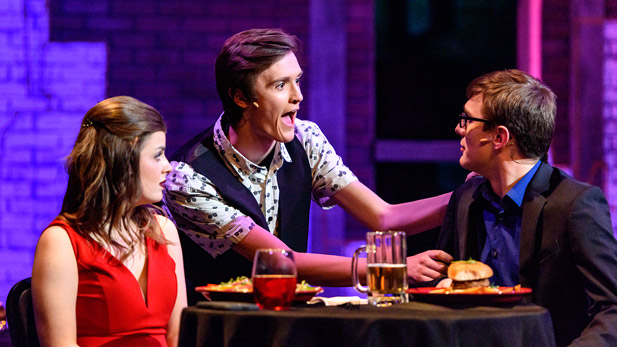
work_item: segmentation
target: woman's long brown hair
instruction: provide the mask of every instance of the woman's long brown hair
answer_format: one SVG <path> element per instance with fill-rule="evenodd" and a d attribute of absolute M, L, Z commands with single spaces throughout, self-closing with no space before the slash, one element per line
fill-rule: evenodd
<path fill-rule="evenodd" d="M 145 139 L 154 132 L 166 131 L 164 120 L 156 109 L 136 99 L 126 96 L 118 96 L 101 101 L 89 110 L 84 117 L 75 145 L 67 159 L 66 166 L 69 178 L 60 216 L 66 221 L 80 234 L 91 237 L 116 250 L 120 260 L 127 259 L 142 243 L 145 235 L 151 237 L 160 243 L 168 243 L 156 221 L 156 208 L 151 205 L 137 205 L 141 192 L 139 165 L 141 148 Z M 112 230 L 117 231 L 122 242 L 112 237 Z"/>

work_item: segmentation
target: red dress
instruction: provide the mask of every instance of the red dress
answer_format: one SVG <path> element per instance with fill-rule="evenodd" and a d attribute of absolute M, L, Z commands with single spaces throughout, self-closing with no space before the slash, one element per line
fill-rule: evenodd
<path fill-rule="evenodd" d="M 167 252 L 167 248 L 147 236 L 147 293 L 145 302 L 136 278 L 119 260 L 93 240 L 82 236 L 61 220 L 57 219 L 49 225 L 56 225 L 64 228 L 69 236 L 76 256 L 79 276 L 76 306 L 77 328 L 77 343 L 81 346 L 166 346 L 166 327 L 174 306 L 177 292 L 177 282 L 175 272 L 175 263 Z"/>

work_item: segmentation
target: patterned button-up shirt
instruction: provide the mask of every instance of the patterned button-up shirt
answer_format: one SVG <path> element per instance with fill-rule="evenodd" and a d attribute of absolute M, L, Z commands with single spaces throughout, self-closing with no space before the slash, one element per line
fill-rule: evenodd
<path fill-rule="evenodd" d="M 252 219 L 239 210 L 227 203 L 219 193 L 216 186 L 207 177 L 196 171 L 189 164 L 174 161 L 165 184 L 165 206 L 177 214 L 173 215 L 179 225 L 185 225 L 184 232 L 214 257 L 223 253 L 242 240 L 256 224 Z M 268 167 L 256 164 L 246 158 L 231 145 L 221 125 L 221 115 L 215 124 L 213 142 L 218 153 L 230 170 L 254 196 L 264 215 L 271 233 L 278 235 L 279 190 L 276 174 L 281 165 L 291 165 L 291 160 L 284 143 L 276 143 L 271 162 Z M 312 174 L 312 199 L 323 208 L 330 208 L 334 205 L 330 197 L 357 179 L 350 169 L 346 167 L 317 125 L 312 122 L 295 119 L 295 135 L 300 141 L 305 149 Z"/>

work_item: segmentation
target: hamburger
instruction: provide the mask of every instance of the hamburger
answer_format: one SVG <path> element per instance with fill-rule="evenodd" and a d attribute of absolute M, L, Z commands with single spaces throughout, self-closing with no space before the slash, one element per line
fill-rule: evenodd
<path fill-rule="evenodd" d="M 493 276 L 493 270 L 487 265 L 481 262 L 470 259 L 471 260 L 459 261 L 454 261 L 449 265 L 447 273 L 448 277 L 452 280 L 452 289 L 464 289 L 478 287 L 486 287 L 490 286 L 489 278 Z"/>

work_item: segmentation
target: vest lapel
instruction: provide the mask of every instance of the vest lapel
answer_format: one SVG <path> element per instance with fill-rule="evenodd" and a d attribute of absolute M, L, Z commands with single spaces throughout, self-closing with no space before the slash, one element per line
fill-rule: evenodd
<path fill-rule="evenodd" d="M 295 136 L 293 141 L 285 144 L 286 148 L 292 159 L 292 163 L 285 162 L 277 174 L 277 179 L 281 193 L 279 196 L 280 200 L 279 207 L 280 238 L 292 249 L 298 251 L 307 251 L 311 187 L 312 183 L 311 170 L 306 153 L 299 140 Z"/>
<path fill-rule="evenodd" d="M 211 180 L 229 204 L 241 210 L 263 228 L 268 230 L 267 224 L 259 206 L 256 200 L 248 190 L 242 184 L 235 175 L 231 173 L 214 147 L 213 136 L 214 124 L 199 135 L 195 137 L 175 153 L 172 160 L 185 162 L 192 166 L 195 170 Z M 203 147 L 199 146 L 200 143 Z"/>
<path fill-rule="evenodd" d="M 311 172 L 307 157 L 300 142 L 295 138 L 287 147 L 294 163 L 284 163 L 285 169 L 277 174 L 281 196 L 290 197 L 279 201 L 279 209 L 283 217 L 280 221 L 281 238 L 288 246 L 297 251 L 305 252 L 308 238 L 308 222 L 311 187 Z M 227 167 L 214 147 L 213 126 L 192 139 L 173 155 L 173 160 L 187 163 L 214 183 L 222 196 L 229 205 L 233 206 L 252 218 L 254 222 L 267 230 L 268 228 L 265 218 L 256 200 L 249 191 Z M 184 233 L 179 233 L 180 239 L 182 245 L 187 285 L 188 302 L 191 306 L 203 298 L 193 290 L 194 287 L 211 283 L 219 283 L 241 275 L 250 276 L 252 263 L 236 252 L 230 250 L 215 258 L 211 257 L 195 242 Z"/>
<path fill-rule="evenodd" d="M 280 195 L 279 207 L 280 239 L 294 250 L 303 252 L 307 251 L 311 187 L 311 169 L 305 152 L 299 140 L 295 137 L 286 147 L 292 159 L 292 163 L 284 163 L 277 173 L 277 180 L 279 185 Z M 197 171 L 201 173 L 213 182 L 229 205 L 234 206 L 250 217 L 262 228 L 269 230 L 267 222 L 256 200 L 249 190 L 231 173 L 220 157 L 214 146 L 213 137 L 213 126 L 204 133 L 200 142 L 207 150 L 195 157 L 189 164 Z"/>
<path fill-rule="evenodd" d="M 264 229 L 268 230 L 267 222 L 256 200 L 249 190 L 239 181 L 235 175 L 231 174 L 213 146 L 213 136 L 208 136 L 201 142 L 208 150 L 197 158 L 191 164 L 195 170 L 203 174 L 214 183 L 229 204 L 241 210 L 248 215 L 259 225 Z"/>

